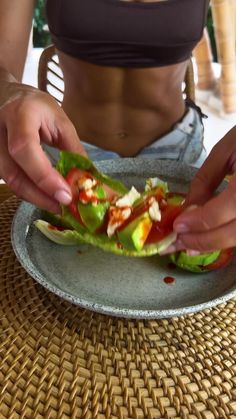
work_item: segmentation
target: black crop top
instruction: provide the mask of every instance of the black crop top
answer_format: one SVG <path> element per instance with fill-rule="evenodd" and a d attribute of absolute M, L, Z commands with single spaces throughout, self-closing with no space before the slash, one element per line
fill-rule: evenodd
<path fill-rule="evenodd" d="M 129 2 L 122 0 L 46 0 L 46 12 L 52 39 L 57 49 L 77 58 L 100 65 L 127 67 L 157 67 L 181 62 L 189 58 L 194 47 L 201 38 L 206 19 L 207 12 L 210 0 L 170 0 L 146 3 Z"/>

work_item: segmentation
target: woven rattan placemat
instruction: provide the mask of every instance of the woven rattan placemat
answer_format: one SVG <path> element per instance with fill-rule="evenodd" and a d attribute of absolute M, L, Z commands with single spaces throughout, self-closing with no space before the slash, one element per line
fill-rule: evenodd
<path fill-rule="evenodd" d="M 118 418 L 153 419 L 180 418 L 189 419 L 236 418 L 236 301 L 232 300 L 216 308 L 185 317 L 154 321 L 141 321 L 113 318 L 86 311 L 61 300 L 41 287 L 25 272 L 16 259 L 11 248 L 10 233 L 11 221 L 18 204 L 18 200 L 14 197 L 0 205 L 0 363 L 0 418 L 45 418 L 49 419 L 80 418 L 88 419 L 92 418 L 107 419 Z"/>

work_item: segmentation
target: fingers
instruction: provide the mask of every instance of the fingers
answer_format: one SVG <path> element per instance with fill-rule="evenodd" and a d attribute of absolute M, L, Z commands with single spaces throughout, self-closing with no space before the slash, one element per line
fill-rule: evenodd
<path fill-rule="evenodd" d="M 0 141 L 1 145 L 0 160 L 0 169 L 2 177 L 14 191 L 18 195 L 40 207 L 46 208 L 51 211 L 59 211 L 59 203 L 67 205 L 71 202 L 72 197 L 70 187 L 63 177 L 53 168 L 49 160 L 43 150 L 40 143 L 41 141 L 58 148 L 87 155 L 80 141 L 73 125 L 64 112 L 50 96 L 35 90 L 29 94 L 8 103 L 1 110 L 1 124 Z"/>
<path fill-rule="evenodd" d="M 68 205 L 71 201 L 71 192 L 67 183 L 63 178 L 52 166 L 42 149 L 40 144 L 39 131 L 40 128 L 37 119 L 31 118 L 31 125 L 23 117 L 20 124 L 10 124 L 7 126 L 8 144 L 8 151 L 6 147 L 5 152 L 8 156 L 8 163 L 11 159 L 16 162 L 19 167 L 23 170 L 31 182 L 36 185 L 42 191 L 51 198 L 63 204 Z"/>
<path fill-rule="evenodd" d="M 174 221 L 174 230 L 178 233 L 189 233 L 198 232 L 205 233 L 231 222 L 236 218 L 236 174 L 233 175 L 230 182 L 223 192 L 214 197 L 214 192 L 227 173 L 233 173 L 236 169 L 236 162 L 235 141 L 236 129 L 232 129 L 213 149 L 210 155 L 196 175 L 191 185 L 190 192 L 186 201 L 187 205 L 198 204 L 192 211 L 185 211 Z"/>
<path fill-rule="evenodd" d="M 191 185 L 190 192 L 185 203 L 192 206 L 178 216 L 174 222 L 173 227 L 174 231 L 178 234 L 178 240 L 171 248 L 167 249 L 167 253 L 184 249 L 191 249 L 203 252 L 208 252 L 217 249 L 227 248 L 236 245 L 236 173 L 236 158 L 235 143 L 236 129 L 234 128 L 214 147 L 210 155 L 202 167 L 197 173 Z M 217 195 L 214 195 L 216 189 L 228 173 L 234 173 L 230 181 L 225 190 Z"/>
<path fill-rule="evenodd" d="M 81 142 L 80 141 L 74 126 L 67 117 L 62 117 L 56 121 L 57 131 L 57 139 L 56 144 L 59 149 L 73 152 L 78 153 L 84 156 L 88 156 Z"/>
<path fill-rule="evenodd" d="M 20 168 L 11 158 L 7 151 L 6 138 L 4 141 L 1 137 L 1 148 L 0 159 L 1 177 L 18 196 L 22 197 L 26 200 L 35 204 L 38 208 L 43 208 L 51 212 L 60 213 L 60 207 L 58 203 L 38 188 L 25 174 Z"/>
<path fill-rule="evenodd" d="M 236 219 L 230 223 L 208 232 L 189 233 L 183 234 L 179 234 L 177 239 L 175 243 L 168 247 L 161 255 L 166 255 L 174 252 L 187 249 L 187 252 L 191 255 L 196 255 L 198 254 L 211 252 L 216 250 L 225 249 L 236 246 Z M 190 252 L 188 249 L 191 249 Z"/>
<path fill-rule="evenodd" d="M 212 195 L 226 175 L 231 172 L 234 172 L 236 168 L 235 161 L 236 163 L 236 155 L 234 151 L 235 145 L 236 135 L 235 130 L 231 130 L 221 141 L 217 143 L 204 163 L 195 176 L 191 184 L 190 191 L 187 197 L 186 202 L 187 205 L 196 204 L 200 205 L 206 202 Z"/>
<path fill-rule="evenodd" d="M 225 248 L 236 246 L 236 173 L 231 178 L 230 182 L 224 191 L 210 199 L 202 205 L 197 206 L 195 205 L 183 212 L 174 222 L 173 229 L 178 235 L 178 240 L 171 249 L 167 249 L 167 253 L 184 249 L 192 249 L 197 250 L 202 253 Z M 214 180 L 211 184 L 209 191 L 210 197 L 212 193 L 211 188 L 215 186 Z M 224 167 L 221 173 L 226 173 L 227 171 Z M 231 167 L 227 162 L 226 168 Z"/>
<path fill-rule="evenodd" d="M 230 189 L 228 189 L 226 194 L 222 193 L 218 197 L 213 199 L 201 207 L 194 208 L 190 211 L 186 211 L 175 220 L 173 228 L 178 234 L 178 239 L 173 248 L 168 250 L 167 253 L 184 249 L 193 249 L 202 252 L 207 252 L 219 249 L 227 248 L 236 246 L 236 200 L 234 195 L 231 202 L 227 196 Z"/>
<path fill-rule="evenodd" d="M 196 232 L 205 232 L 210 230 L 215 229 L 236 219 L 236 173 L 232 178 L 226 189 L 217 196 L 214 197 L 201 206 L 196 206 L 191 210 L 187 210 L 180 214 L 180 215 L 174 222 L 174 229 L 177 233 Z"/>
<path fill-rule="evenodd" d="M 201 253 L 204 253 L 220 249 L 226 249 L 224 248 L 234 247 L 236 244 L 236 220 L 234 220 L 228 224 L 220 226 L 219 228 L 212 230 L 206 233 L 205 232 L 195 233 L 180 234 L 176 248 L 177 250 L 188 249 L 192 249 L 197 250 Z"/>

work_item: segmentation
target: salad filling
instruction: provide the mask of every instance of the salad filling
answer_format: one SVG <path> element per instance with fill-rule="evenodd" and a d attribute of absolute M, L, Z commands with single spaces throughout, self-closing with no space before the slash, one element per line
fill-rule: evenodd
<path fill-rule="evenodd" d="M 176 235 L 173 231 L 173 223 L 176 218 L 184 209 L 185 194 L 169 191 L 167 183 L 157 177 L 148 178 L 143 191 L 139 191 L 133 186 L 129 189 L 122 183 L 98 171 L 90 160 L 80 155 L 62 151 L 57 165 L 57 169 L 67 181 L 71 188 L 72 194 L 72 202 L 67 206 L 62 206 L 62 216 L 49 214 L 43 219 L 36 220 L 35 225 L 46 237 L 58 244 L 71 245 L 87 243 L 113 253 L 130 256 L 149 256 L 161 253 L 176 240 Z M 169 256 L 172 263 L 181 268 L 194 272 L 204 272 L 224 266 L 233 258 L 231 248 L 223 251 L 218 250 L 207 254 L 190 257 L 186 251 L 176 252 Z"/>
<path fill-rule="evenodd" d="M 67 206 L 62 206 L 62 214 L 60 218 L 60 226 L 65 226 L 64 230 L 56 228 L 57 224 L 38 219 L 35 223 L 36 227 L 49 238 L 57 243 L 65 244 L 76 243 L 89 243 L 109 251 L 125 255 L 146 256 L 162 252 L 172 243 L 176 240 L 176 235 L 173 231 L 173 221 L 183 209 L 184 198 L 183 194 L 174 194 L 169 192 L 167 183 L 157 177 L 148 179 L 143 191 L 139 191 L 133 186 L 129 189 L 122 183 L 98 171 L 91 161 L 83 156 L 63 151 L 57 165 L 57 169 L 67 181 L 71 188 L 72 194 L 72 202 Z M 67 230 L 69 239 L 67 238 Z"/>

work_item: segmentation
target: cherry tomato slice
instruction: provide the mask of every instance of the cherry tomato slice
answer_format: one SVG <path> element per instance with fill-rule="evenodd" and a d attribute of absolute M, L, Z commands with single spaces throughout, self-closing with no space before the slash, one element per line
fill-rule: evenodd
<path fill-rule="evenodd" d="M 78 206 L 79 192 L 78 183 L 79 179 L 83 176 L 88 172 L 86 172 L 77 168 L 72 168 L 68 173 L 65 178 L 71 189 L 72 195 L 72 200 L 68 207 L 71 213 L 75 219 L 80 222 L 81 225 L 83 225 L 83 222 L 81 218 L 78 210 Z M 88 178 L 92 178 L 93 177 L 88 174 Z"/>
<path fill-rule="evenodd" d="M 69 203 L 69 208 L 73 216 L 83 225 L 83 223 L 78 210 L 78 201 L 81 197 L 84 201 L 86 200 L 85 191 L 79 190 L 78 186 L 78 182 L 82 177 L 84 178 L 93 179 L 97 180 L 92 174 L 86 171 L 76 168 L 72 168 L 68 173 L 65 178 L 71 189 L 72 193 L 72 201 L 70 205 Z M 106 193 L 106 200 L 111 201 L 115 197 L 119 196 L 119 194 L 108 186 L 102 183 L 102 186 Z M 94 201 L 93 196 L 87 201 L 90 202 Z M 99 185 L 102 182 L 97 181 Z M 98 201 L 97 197 L 95 200 Z"/>
<path fill-rule="evenodd" d="M 230 248 L 226 249 L 222 249 L 217 259 L 213 262 L 203 267 L 206 271 L 216 270 L 226 266 L 230 263 L 233 257 L 233 250 Z"/>
<path fill-rule="evenodd" d="M 89 179 L 93 179 L 93 178 L 88 172 L 81 170 L 77 168 L 72 168 L 68 173 L 65 178 L 71 189 L 72 193 L 72 198 L 75 199 L 79 197 L 79 193 L 78 182 L 81 177 L 85 177 Z"/>
<path fill-rule="evenodd" d="M 173 223 L 174 221 L 177 217 L 183 210 L 183 206 L 171 205 L 167 205 L 163 211 L 162 212 L 162 217 L 160 222 L 153 222 L 153 225 L 145 243 L 149 244 L 157 242 L 161 240 L 173 231 Z"/>

